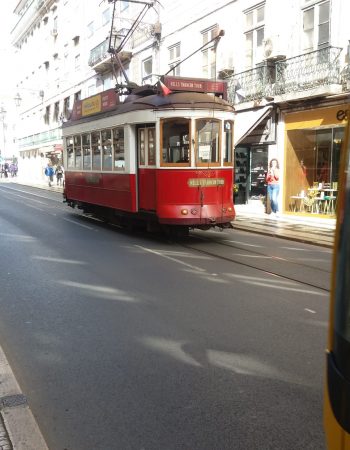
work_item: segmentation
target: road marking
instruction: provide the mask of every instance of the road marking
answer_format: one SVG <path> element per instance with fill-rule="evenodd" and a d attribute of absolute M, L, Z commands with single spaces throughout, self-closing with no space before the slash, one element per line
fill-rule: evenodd
<path fill-rule="evenodd" d="M 51 262 L 69 264 L 84 265 L 88 264 L 86 262 L 82 261 L 73 260 L 67 259 L 57 258 L 35 255 L 31 257 L 33 258 L 31 259 L 41 260 Z"/>
<path fill-rule="evenodd" d="M 147 252 L 152 253 L 156 255 L 160 256 L 164 258 L 175 262 L 190 268 L 193 270 L 196 270 L 203 273 L 207 271 L 206 270 L 197 266 L 192 265 L 182 261 L 176 258 L 171 257 L 162 253 L 158 251 L 147 248 L 142 246 L 136 245 L 134 246 Z"/>
<path fill-rule="evenodd" d="M 304 308 L 304 310 L 313 314 L 316 314 L 316 311 L 306 308 Z"/>
<path fill-rule="evenodd" d="M 70 219 L 64 218 L 62 219 L 68 222 L 72 223 L 81 227 L 91 230 L 95 230 L 95 228 L 88 226 L 72 220 Z"/>
<path fill-rule="evenodd" d="M 261 248 L 262 247 L 261 245 L 251 244 L 240 241 L 233 240 L 223 239 L 224 242 L 234 243 L 236 244 L 243 245 L 251 247 Z"/>

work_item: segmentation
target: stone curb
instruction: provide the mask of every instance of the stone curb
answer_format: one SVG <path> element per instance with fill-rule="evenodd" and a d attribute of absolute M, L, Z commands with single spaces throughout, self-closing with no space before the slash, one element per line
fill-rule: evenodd
<path fill-rule="evenodd" d="M 334 237 L 320 236 L 314 234 L 308 233 L 302 233 L 298 235 L 295 231 L 286 232 L 283 227 L 279 228 L 273 228 L 266 226 L 257 227 L 253 227 L 250 223 L 243 221 L 233 222 L 232 224 L 234 229 L 251 233 L 262 234 L 260 235 L 271 236 L 278 238 L 285 239 L 292 241 L 310 244 L 320 246 L 327 248 L 333 248 L 334 242 Z"/>
<path fill-rule="evenodd" d="M 0 346 L 0 376 L 1 380 L 0 387 L 0 412 L 1 416 L 0 427 L 0 446 L 1 450 L 48 450 L 47 446 L 34 417 L 27 403 L 27 399 L 22 393 L 5 355 Z"/>

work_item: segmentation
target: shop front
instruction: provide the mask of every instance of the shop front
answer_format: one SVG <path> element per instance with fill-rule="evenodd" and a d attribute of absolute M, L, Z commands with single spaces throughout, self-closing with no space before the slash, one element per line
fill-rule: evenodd
<path fill-rule="evenodd" d="M 234 200 L 236 205 L 249 204 L 256 204 L 257 208 L 264 209 L 264 203 L 266 195 L 266 182 L 265 182 L 268 165 L 269 156 L 272 152 L 271 147 L 275 148 L 276 142 L 276 112 L 272 106 L 270 105 L 250 111 L 238 113 L 235 124 L 235 163 L 234 168 L 235 192 L 235 196 Z"/>
<path fill-rule="evenodd" d="M 285 137 L 284 200 L 283 204 L 285 213 L 301 215 L 316 215 L 321 217 L 330 218 L 335 216 L 337 200 L 340 156 L 344 132 L 346 113 L 346 104 L 333 107 L 315 109 L 310 111 L 291 113 L 285 115 Z"/>

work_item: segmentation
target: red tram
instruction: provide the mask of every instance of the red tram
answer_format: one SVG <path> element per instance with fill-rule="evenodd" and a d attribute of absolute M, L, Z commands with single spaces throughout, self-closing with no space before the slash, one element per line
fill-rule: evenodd
<path fill-rule="evenodd" d="M 121 102 L 113 89 L 75 103 L 70 121 L 63 124 L 65 180 L 64 199 L 69 205 L 122 225 L 142 221 L 149 229 L 167 228 L 187 230 L 191 228 L 230 227 L 235 215 L 233 203 L 233 129 L 234 115 L 232 106 L 225 100 L 209 94 L 194 92 L 175 92 L 165 95 L 160 91 L 155 92 L 154 87 L 138 87 Z"/>

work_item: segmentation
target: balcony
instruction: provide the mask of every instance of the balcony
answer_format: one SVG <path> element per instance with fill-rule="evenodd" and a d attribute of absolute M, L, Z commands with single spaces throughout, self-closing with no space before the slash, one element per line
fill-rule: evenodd
<path fill-rule="evenodd" d="M 112 64 L 117 65 L 116 59 L 111 60 L 111 55 L 108 51 L 109 45 L 109 40 L 107 39 L 94 48 L 90 51 L 90 55 L 88 63 L 90 67 L 91 67 L 98 73 L 102 73 L 110 71 Z M 122 63 L 130 60 L 132 55 L 131 51 L 122 51 L 118 53 L 120 59 Z M 117 48 L 117 43 L 115 43 L 113 48 Z"/>
<path fill-rule="evenodd" d="M 233 75 L 228 81 L 228 90 L 229 100 L 235 105 L 248 102 L 258 102 L 265 98 L 273 98 L 276 103 L 307 98 L 338 94 L 346 90 L 346 85 L 343 80 L 344 76 L 341 72 L 339 57 L 342 49 L 335 47 L 329 47 L 291 58 L 282 58 L 275 60 L 267 60 L 250 70 Z"/>

